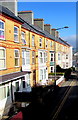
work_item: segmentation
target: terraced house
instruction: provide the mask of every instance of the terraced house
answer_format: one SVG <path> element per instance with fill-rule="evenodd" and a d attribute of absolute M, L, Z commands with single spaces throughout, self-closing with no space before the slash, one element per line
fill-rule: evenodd
<path fill-rule="evenodd" d="M 12 11 L 7 6 L 3 4 L 3 6 L 0 5 L 0 116 L 1 118 L 6 115 L 9 115 L 11 110 L 12 107 L 13 109 L 14 97 L 14 92 L 19 91 L 29 92 L 34 85 L 41 84 L 46 84 L 46 82 L 48 79 L 48 75 L 50 72 L 54 72 L 54 68 L 55 58 L 54 59 L 55 53 L 55 44 L 56 46 L 56 64 L 61 66 L 63 68 L 68 68 L 72 66 L 72 48 L 70 45 L 60 38 L 59 37 L 58 32 L 57 32 L 53 29 L 51 29 L 51 25 L 49 24 L 44 24 L 44 19 L 34 19 L 33 16 L 33 12 L 31 11 L 22 11 L 18 13 L 18 16 Z"/>

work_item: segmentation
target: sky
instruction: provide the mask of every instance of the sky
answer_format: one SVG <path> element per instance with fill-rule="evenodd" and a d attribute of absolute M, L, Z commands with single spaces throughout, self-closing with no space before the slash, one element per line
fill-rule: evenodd
<path fill-rule="evenodd" d="M 34 0 L 34 2 L 18 2 L 18 11 L 23 11 L 32 10 L 34 14 L 34 18 L 42 18 L 44 19 L 44 23 L 47 24 L 51 24 L 51 27 L 54 28 L 60 28 L 66 26 L 67 26 L 70 28 L 64 29 L 59 30 L 59 34 L 61 38 L 62 38 L 66 41 L 71 45 L 74 47 L 76 46 L 76 2 L 37 2 L 39 1 L 35 2 L 36 1 Z"/>

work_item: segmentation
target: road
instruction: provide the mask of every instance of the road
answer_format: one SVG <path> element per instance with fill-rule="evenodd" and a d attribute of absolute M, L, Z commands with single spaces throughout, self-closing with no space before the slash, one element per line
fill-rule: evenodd
<path fill-rule="evenodd" d="M 24 120 L 34 120 L 32 119 L 37 120 L 78 120 L 78 109 L 77 111 L 78 107 L 78 81 L 74 79 L 70 79 L 72 80 L 69 80 L 63 83 L 61 87 L 55 87 L 57 88 L 53 91 L 51 91 L 48 93 L 42 98 L 38 98 L 38 100 L 33 102 L 32 103 L 29 107 L 23 110 Z"/>
<path fill-rule="evenodd" d="M 69 90 L 68 88 L 67 93 L 64 97 L 61 103 L 60 104 L 60 105 L 56 111 L 52 119 L 53 120 L 78 120 L 78 109 L 77 111 L 78 107 L 78 81 L 74 80 L 73 80 L 70 85 Z"/>
<path fill-rule="evenodd" d="M 54 111 L 54 115 L 52 112 L 53 115 L 49 118 L 52 120 L 78 120 L 78 110 L 77 112 L 78 106 L 78 81 L 76 80 L 71 80 L 73 81 L 69 81 L 69 88 L 68 86 L 64 94 L 60 100 L 60 104 L 58 105 L 56 106 L 58 106 L 55 112 Z M 64 86 L 61 87 L 65 87 L 65 83 Z"/>

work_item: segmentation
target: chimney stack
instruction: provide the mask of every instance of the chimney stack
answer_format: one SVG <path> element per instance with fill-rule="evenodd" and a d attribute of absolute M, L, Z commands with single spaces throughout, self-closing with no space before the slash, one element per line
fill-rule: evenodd
<path fill-rule="evenodd" d="M 44 30 L 48 32 L 50 35 L 51 33 L 51 25 L 49 24 L 44 24 Z"/>
<path fill-rule="evenodd" d="M 11 11 L 17 16 L 17 0 L 1 0 L 0 2 L 0 6 L 1 5 L 7 8 Z"/>
<path fill-rule="evenodd" d="M 52 30 L 51 28 L 51 36 L 52 34 L 55 38 L 55 31 L 57 31 L 53 28 Z"/>
<path fill-rule="evenodd" d="M 34 15 L 32 11 L 20 11 L 19 13 L 18 11 L 18 16 L 25 20 L 26 21 L 32 24 L 33 24 L 33 19 Z"/>
<path fill-rule="evenodd" d="M 55 37 L 59 38 L 59 33 L 60 32 L 56 31 L 57 30 L 53 28 L 52 30 L 51 28 L 51 35 L 53 35 Z"/>
<path fill-rule="evenodd" d="M 44 19 L 42 19 L 36 18 L 38 19 L 34 19 L 34 25 L 37 26 L 42 30 L 44 30 Z"/>
<path fill-rule="evenodd" d="M 59 38 L 59 32 L 57 31 L 55 31 L 55 37 Z"/>

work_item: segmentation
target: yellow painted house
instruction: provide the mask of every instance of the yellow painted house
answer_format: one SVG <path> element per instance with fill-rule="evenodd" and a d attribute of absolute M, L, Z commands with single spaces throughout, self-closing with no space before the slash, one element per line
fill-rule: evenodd
<path fill-rule="evenodd" d="M 35 85 L 40 84 L 46 84 L 46 83 L 48 79 L 48 75 L 50 72 L 54 72 L 55 51 L 56 51 L 56 64 L 61 66 L 63 68 L 68 68 L 72 66 L 72 65 L 70 62 L 72 54 L 71 50 L 72 50 L 71 46 L 64 41 L 60 38 L 56 38 L 47 32 L 47 31 L 39 29 L 38 26 L 33 25 L 22 18 L 17 16 L 15 16 L 15 14 L 8 9 L 2 6 L 0 6 L 0 106 L 3 106 L 1 107 L 0 108 L 0 118 L 1 118 L 6 115 L 8 115 L 8 113 L 10 109 L 13 105 L 15 99 L 14 96 L 14 92 L 19 91 L 30 92 L 32 87 Z M 55 50 L 55 45 L 56 45 L 56 49 Z"/>

